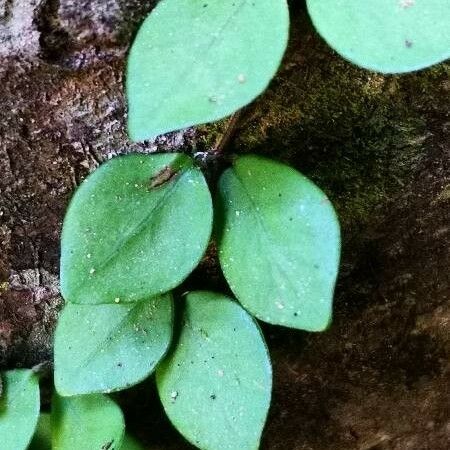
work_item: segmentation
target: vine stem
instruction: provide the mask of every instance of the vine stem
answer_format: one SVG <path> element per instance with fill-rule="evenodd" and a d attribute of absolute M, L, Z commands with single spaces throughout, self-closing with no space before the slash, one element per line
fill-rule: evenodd
<path fill-rule="evenodd" d="M 222 136 L 218 140 L 216 144 L 213 149 L 212 154 L 217 155 L 221 155 L 225 150 L 231 142 L 238 128 L 239 122 L 243 115 L 243 109 L 240 109 L 232 115 Z"/>
<path fill-rule="evenodd" d="M 45 361 L 36 365 L 31 368 L 31 371 L 40 377 L 45 376 L 51 373 L 53 369 L 53 365 L 51 361 Z"/>

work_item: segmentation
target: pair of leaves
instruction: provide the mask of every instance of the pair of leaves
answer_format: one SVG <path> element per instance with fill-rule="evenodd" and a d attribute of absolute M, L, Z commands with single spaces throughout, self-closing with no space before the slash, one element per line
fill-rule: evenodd
<path fill-rule="evenodd" d="M 180 284 L 198 263 L 208 244 L 212 226 L 212 201 L 203 175 L 184 154 L 159 154 L 155 155 L 132 155 L 116 158 L 103 165 L 80 186 L 69 207 L 64 222 L 61 248 L 61 289 L 67 304 L 61 315 L 55 335 L 55 386 L 61 395 L 72 395 L 119 390 L 138 383 L 149 375 L 166 352 L 171 339 L 173 326 L 173 307 L 171 295 L 164 293 Z"/>
<path fill-rule="evenodd" d="M 132 46 L 128 60 L 126 84 L 128 101 L 128 132 L 133 141 L 141 141 L 171 131 L 202 123 L 212 122 L 229 115 L 249 103 L 265 89 L 277 70 L 286 47 L 289 25 L 288 9 L 285 0 L 262 0 L 253 2 L 245 0 L 207 0 L 203 1 L 179 0 L 161 0 L 142 25 Z M 330 46 L 343 56 L 361 67 L 385 73 L 399 73 L 418 70 L 450 58 L 450 9 L 448 0 L 379 0 L 375 2 L 356 0 L 307 0 L 307 6 L 314 25 Z"/>
<path fill-rule="evenodd" d="M 179 154 L 159 154 L 155 155 L 133 155 L 117 158 L 105 164 L 88 178 L 76 193 L 65 217 L 62 241 L 61 272 L 62 292 L 67 301 L 77 304 L 106 304 L 111 306 L 96 309 L 104 317 L 113 311 L 119 315 L 128 310 L 127 322 L 119 331 L 131 326 L 141 308 L 167 307 L 168 300 L 147 300 L 180 284 L 198 263 L 207 246 L 211 230 L 212 210 L 210 195 L 204 177 L 187 156 Z M 339 230 L 337 218 L 328 199 L 312 182 L 291 168 L 256 156 L 240 157 L 221 177 L 219 187 L 218 236 L 222 268 L 236 296 L 251 312 L 263 321 L 309 330 L 322 330 L 328 323 L 334 284 L 337 274 L 339 255 Z M 66 315 L 85 317 L 88 323 L 97 315 L 88 308 L 72 307 Z M 93 340 L 94 349 L 112 339 L 106 326 Z M 160 313 L 166 315 L 160 326 L 171 327 L 169 307 Z M 156 180 L 164 174 L 171 175 L 155 187 Z M 133 302 L 140 301 L 151 302 L 136 308 Z M 86 347 L 86 358 L 92 351 Z M 69 321 L 83 322 L 70 317 Z"/>
<path fill-rule="evenodd" d="M 450 4 L 448 0 L 384 0 L 372 1 L 350 0 L 307 0 L 308 9 L 314 25 L 330 46 L 343 56 L 359 66 L 384 73 L 403 73 L 421 69 L 445 60 L 450 57 Z"/>
<path fill-rule="evenodd" d="M 40 403 L 39 383 L 38 376 L 31 370 L 26 369 L 8 371 L 3 374 L 4 392 L 0 400 L 0 426 L 1 446 L 2 450 L 26 450 L 30 443 L 30 449 L 43 450 L 49 449 L 58 450 L 100 450 L 108 448 L 127 450 L 121 445 L 124 431 L 124 420 L 120 408 L 110 399 L 103 395 L 92 395 L 79 397 L 65 398 L 55 395 L 52 402 L 52 408 L 51 421 L 49 415 L 44 414 L 39 417 Z"/>
<path fill-rule="evenodd" d="M 265 343 L 259 328 L 250 316 L 235 302 L 223 296 L 207 292 L 188 293 L 183 311 L 181 332 L 174 350 L 160 365 L 157 372 L 157 381 L 159 393 L 166 412 L 173 423 L 188 440 L 199 447 L 211 450 L 232 449 L 240 450 L 257 448 L 270 403 L 271 387 L 271 369 L 270 360 Z M 81 365 L 70 370 L 80 370 L 81 378 L 56 366 L 56 374 L 63 377 L 65 394 L 81 390 L 85 392 L 102 387 L 97 381 L 117 383 L 122 380 L 114 374 L 114 355 L 125 361 L 130 359 L 125 348 L 127 344 L 126 334 L 131 332 L 125 324 L 123 335 L 118 334 L 111 340 L 112 352 L 105 346 L 105 354 L 100 355 L 92 349 L 90 329 L 109 327 L 118 328 L 114 325 L 109 325 L 99 308 L 117 307 L 117 305 L 68 305 L 61 318 L 58 327 L 55 360 L 70 366 L 69 359 L 80 360 L 72 350 L 65 354 L 61 338 L 71 339 L 65 344 L 93 357 L 86 366 Z M 55 397 L 53 403 L 52 422 L 53 448 L 60 450 L 98 448 L 97 443 L 118 442 L 123 429 L 119 424 L 117 407 L 106 397 L 101 395 L 85 395 L 76 397 Z M 71 323 L 72 308 L 94 308 L 89 313 L 90 321 L 86 323 L 79 317 Z M 150 363 L 144 350 L 140 356 L 132 342 L 127 346 L 139 368 L 139 356 L 144 367 Z M 72 341 L 73 336 L 79 336 L 88 349 L 84 350 L 80 342 Z M 158 345 L 159 339 L 154 337 L 153 345 Z M 71 333 L 63 334 L 68 331 L 66 327 L 72 328 Z M 120 347 L 122 351 L 120 355 L 115 349 Z M 116 318 L 116 325 L 122 319 Z M 73 432 L 82 429 L 83 433 Z M 106 318 L 112 320 L 112 314 Z"/>

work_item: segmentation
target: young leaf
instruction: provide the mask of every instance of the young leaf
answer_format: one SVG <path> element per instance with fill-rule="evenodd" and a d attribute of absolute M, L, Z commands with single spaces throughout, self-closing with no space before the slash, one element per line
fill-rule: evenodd
<path fill-rule="evenodd" d="M 195 292 L 188 294 L 182 320 L 182 327 L 180 337 L 175 349 L 157 368 L 157 385 L 160 397 L 166 412 L 174 425 L 191 443 L 204 450 L 257 450 L 270 402 L 272 377 L 270 360 L 264 339 L 257 324 L 238 304 L 224 296 L 208 292 Z"/>
<path fill-rule="evenodd" d="M 199 262 L 209 241 L 212 221 L 212 210 L 210 194 L 204 178 L 200 170 L 194 167 L 191 159 L 183 154 L 135 155 L 115 158 L 104 164 L 85 180 L 75 194 L 68 209 L 64 222 L 61 246 L 61 292 L 68 302 L 83 304 L 95 304 L 139 301 L 168 291 L 180 284 Z"/>
<path fill-rule="evenodd" d="M 120 450 L 124 432 L 124 419 L 120 408 L 108 397 L 100 394 L 88 395 L 67 398 L 61 397 L 55 394 L 53 398 L 51 418 L 52 436 L 52 450 Z"/>
<path fill-rule="evenodd" d="M 307 0 L 308 9 L 315 27 L 328 43 L 332 47 L 345 58 L 358 65 L 368 69 L 386 73 L 400 73 L 418 70 L 442 61 L 450 57 L 450 5 L 448 0 L 384 0 L 372 1 L 350 0 Z"/>
<path fill-rule="evenodd" d="M 127 388 L 141 381 L 149 375 L 166 352 L 172 336 L 173 316 L 173 307 L 171 294 L 156 297 L 149 300 L 126 304 L 83 305 L 67 304 L 59 319 L 55 335 L 55 385 L 59 394 L 65 396 L 103 392 L 109 392 Z"/>
<path fill-rule="evenodd" d="M 11 370 L 3 373 L 3 393 L 0 399 L 0 448 L 3 450 L 25 450 L 30 442 L 38 420 L 40 404 L 40 399 L 38 377 L 30 370 Z"/>
<path fill-rule="evenodd" d="M 51 421 L 50 414 L 46 413 L 42 413 L 39 418 L 35 433 L 28 449 L 29 450 L 51 450 Z"/>
<path fill-rule="evenodd" d="M 237 159 L 232 167 L 224 172 L 219 182 L 220 221 L 219 240 L 219 255 L 222 269 L 233 292 L 246 309 L 263 321 L 311 331 L 322 331 L 330 322 L 333 293 L 339 264 L 340 242 L 338 220 L 330 202 L 317 186 L 292 168 L 257 156 L 245 156 Z"/>
<path fill-rule="evenodd" d="M 128 60 L 126 85 L 128 101 L 128 129 L 131 140 L 140 141 L 171 131 L 202 123 L 214 121 L 229 115 L 250 102 L 264 90 L 276 72 L 287 44 L 289 21 L 288 8 L 285 0 L 260 0 L 252 2 L 245 0 L 225 1 L 219 0 L 194 1 L 190 0 L 161 0 L 142 25 L 132 46 Z"/>

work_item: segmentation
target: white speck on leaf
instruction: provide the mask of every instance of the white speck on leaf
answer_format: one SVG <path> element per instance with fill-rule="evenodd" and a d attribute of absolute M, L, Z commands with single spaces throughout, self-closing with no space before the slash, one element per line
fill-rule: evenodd
<path fill-rule="evenodd" d="M 238 77 L 239 84 L 240 83 L 242 84 L 246 82 L 246 78 L 244 74 L 239 74 Z"/>

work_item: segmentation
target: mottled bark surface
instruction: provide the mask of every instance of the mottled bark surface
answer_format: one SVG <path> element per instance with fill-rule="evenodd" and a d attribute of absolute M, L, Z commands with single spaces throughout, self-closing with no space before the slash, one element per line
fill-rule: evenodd
<path fill-rule="evenodd" d="M 448 68 L 442 65 L 417 74 L 398 77 L 384 77 L 354 68 L 331 52 L 312 30 L 299 6 L 293 8 L 293 28 L 289 50 L 281 71 L 266 94 L 245 112 L 227 152 L 256 152 L 289 162 L 316 181 L 335 203 L 341 218 L 344 243 L 341 274 L 336 294 L 335 321 L 328 332 L 311 334 L 264 325 L 274 364 L 275 379 L 273 403 L 262 447 L 269 450 L 326 449 L 387 449 L 442 450 L 449 447 L 449 418 L 450 270 L 449 242 L 450 212 L 450 166 L 448 102 L 449 95 Z M 205 126 L 138 145 L 128 142 L 124 127 L 126 110 L 123 93 L 123 71 L 127 47 L 137 26 L 154 2 L 134 0 L 0 0 L 0 367 L 30 366 L 51 359 L 52 332 L 61 302 L 58 292 L 58 258 L 61 221 L 69 198 L 80 181 L 103 160 L 121 152 L 178 149 L 192 153 L 207 150 L 222 133 L 224 124 Z M 120 398 L 127 412 L 129 427 L 154 450 L 190 448 L 172 429 L 163 415 L 151 381 Z M 185 286 L 226 290 L 226 285 L 218 273 L 213 252 Z M 213 180 L 215 165 L 205 169 Z"/>

